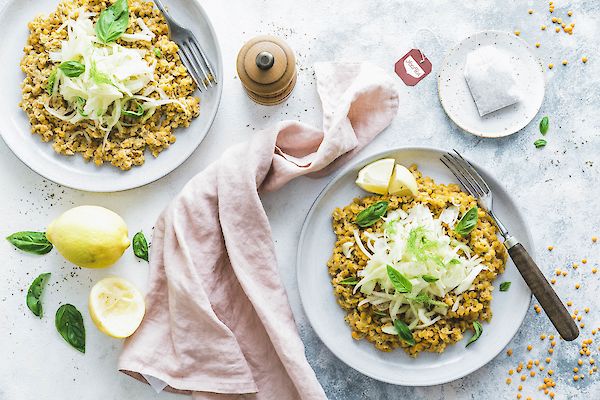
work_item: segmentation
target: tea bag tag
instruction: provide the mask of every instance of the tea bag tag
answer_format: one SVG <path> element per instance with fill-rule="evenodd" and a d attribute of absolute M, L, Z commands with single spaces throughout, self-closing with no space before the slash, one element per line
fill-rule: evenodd
<path fill-rule="evenodd" d="M 414 86 L 426 77 L 432 70 L 432 64 L 428 58 L 424 54 L 421 50 L 415 48 L 411 50 L 396 62 L 395 67 L 395 72 L 407 86 Z"/>

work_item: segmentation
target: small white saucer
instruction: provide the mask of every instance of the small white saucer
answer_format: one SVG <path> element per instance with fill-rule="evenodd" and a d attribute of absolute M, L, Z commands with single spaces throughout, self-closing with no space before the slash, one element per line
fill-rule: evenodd
<path fill-rule="evenodd" d="M 448 116 L 462 129 L 472 134 L 483 137 L 497 138 L 510 135 L 520 130 L 530 123 L 539 110 L 543 101 L 545 90 L 545 82 L 543 66 L 533 53 L 531 47 L 523 40 L 511 33 L 498 31 L 485 31 L 469 36 L 448 52 L 438 73 L 438 91 L 441 103 Z M 493 45 L 508 52 L 518 67 L 516 75 L 518 86 L 523 94 L 520 102 L 481 117 L 478 112 L 464 77 L 464 68 L 467 55 L 479 46 Z"/>

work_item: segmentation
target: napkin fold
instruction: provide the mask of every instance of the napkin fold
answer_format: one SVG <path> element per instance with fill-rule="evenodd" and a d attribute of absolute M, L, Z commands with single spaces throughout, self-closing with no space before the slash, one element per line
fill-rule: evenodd
<path fill-rule="evenodd" d="M 276 190 L 295 177 L 306 174 L 323 175 L 341 165 L 390 124 L 398 110 L 398 96 L 392 77 L 373 64 L 319 63 L 315 67 L 318 92 L 323 106 L 323 130 L 293 121 L 281 122 L 271 129 L 256 133 L 249 142 L 232 146 L 216 161 L 192 179 L 162 213 L 155 226 L 150 261 L 150 283 L 146 301 L 146 315 L 136 333 L 126 341 L 118 363 L 120 370 L 144 382 L 165 382 L 167 390 L 191 395 L 194 400 L 252 399 L 261 400 L 327 399 L 307 360 L 278 271 L 270 227 L 258 192 Z"/>

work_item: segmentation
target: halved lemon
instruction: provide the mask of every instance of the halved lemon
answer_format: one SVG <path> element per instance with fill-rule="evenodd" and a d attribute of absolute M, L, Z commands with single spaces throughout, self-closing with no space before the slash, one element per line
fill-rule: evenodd
<path fill-rule="evenodd" d="M 91 318 L 98 329 L 105 334 L 114 338 L 125 338 L 131 336 L 141 323 L 145 313 L 145 304 L 143 296 L 135 286 L 125 279 L 118 277 L 108 277 L 99 281 L 92 287 L 89 297 L 89 310 Z"/>
<path fill-rule="evenodd" d="M 378 194 L 385 194 L 388 192 L 388 188 L 394 167 L 395 161 L 394 159 L 382 159 L 367 165 L 360 170 L 356 182 L 357 185 L 366 191 Z"/>
<path fill-rule="evenodd" d="M 389 194 L 392 194 L 400 196 L 412 195 L 415 196 L 418 192 L 418 185 L 416 180 L 413 174 L 407 168 L 400 164 L 396 164 L 390 181 L 388 190 Z"/>

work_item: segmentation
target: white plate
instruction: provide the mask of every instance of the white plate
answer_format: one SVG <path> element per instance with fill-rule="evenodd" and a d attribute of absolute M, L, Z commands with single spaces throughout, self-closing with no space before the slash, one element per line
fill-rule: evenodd
<path fill-rule="evenodd" d="M 31 133 L 30 124 L 25 113 L 18 105 L 21 98 L 20 86 L 25 76 L 20 69 L 20 63 L 28 35 L 27 24 L 37 15 L 42 14 L 46 15 L 54 10 L 58 4 L 59 0 L 9 0 L 0 15 L 3 37 L 0 43 L 3 65 L 0 69 L 0 80 L 4 86 L 0 98 L 0 133 L 5 142 L 15 155 L 33 170 L 43 176 L 57 183 L 76 189 L 98 192 L 109 192 L 130 189 L 150 183 L 164 176 L 182 164 L 193 152 L 205 137 L 215 117 L 221 96 L 222 85 L 218 85 L 210 91 L 196 94 L 200 97 L 200 116 L 192 121 L 189 128 L 180 128 L 176 130 L 177 141 L 156 159 L 146 150 L 146 163 L 127 171 L 122 171 L 108 163 L 98 167 L 92 162 L 85 162 L 80 155 L 68 157 L 55 153 L 50 143 L 43 143 L 39 136 Z M 223 77 L 221 55 L 216 36 L 208 17 L 197 0 L 168 0 L 166 2 L 175 19 L 193 31 L 216 69 L 218 77 Z"/>
<path fill-rule="evenodd" d="M 545 85 L 543 67 L 527 43 L 512 33 L 496 31 L 485 31 L 470 36 L 462 41 L 447 54 L 438 74 L 438 91 L 441 103 L 446 113 L 460 128 L 475 135 L 485 137 L 503 137 L 514 133 L 525 127 L 535 116 L 539 110 L 544 99 Z M 478 112 L 464 77 L 464 68 L 467 55 L 478 47 L 486 45 L 493 45 L 508 52 L 518 67 L 517 76 L 518 86 L 524 95 L 520 102 L 481 117 Z"/>
<path fill-rule="evenodd" d="M 354 184 L 359 169 L 374 160 L 390 157 L 407 166 L 415 163 L 424 174 L 433 178 L 438 183 L 457 182 L 440 160 L 443 150 L 429 148 L 402 148 L 377 154 L 348 166 L 329 183 L 318 197 L 307 215 L 300 237 L 297 261 L 297 277 L 300 295 L 305 311 L 312 326 L 325 345 L 340 359 L 354 369 L 375 379 L 394 384 L 410 386 L 424 386 L 440 384 L 460 378 L 480 368 L 492 359 L 508 344 L 519 328 L 529 307 L 532 294 L 510 260 L 503 275 L 496 277 L 495 288 L 503 281 L 513 282 L 508 293 L 495 290 L 492 305 L 493 317 L 491 323 L 483 323 L 483 334 L 479 340 L 466 349 L 465 344 L 471 334 L 466 334 L 467 339 L 449 347 L 441 354 L 423 353 L 415 359 L 411 358 L 401 349 L 388 353 L 379 352 L 369 341 L 352 339 L 350 328 L 344 320 L 345 313 L 336 301 L 328 272 L 327 263 L 334 247 L 336 237 L 332 230 L 331 215 L 334 209 L 348 204 L 356 197 L 368 195 Z M 515 236 L 519 238 L 525 247 L 532 253 L 530 234 L 511 198 L 491 175 L 482 169 L 478 168 L 494 192 L 494 209 Z"/>

